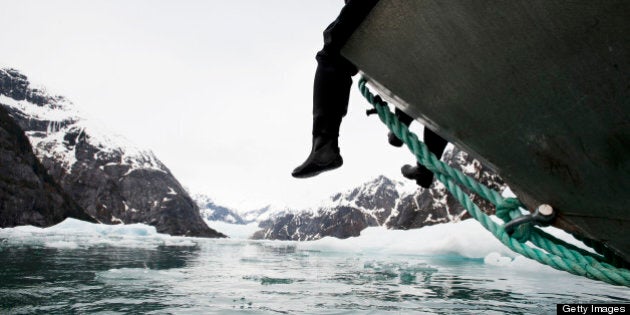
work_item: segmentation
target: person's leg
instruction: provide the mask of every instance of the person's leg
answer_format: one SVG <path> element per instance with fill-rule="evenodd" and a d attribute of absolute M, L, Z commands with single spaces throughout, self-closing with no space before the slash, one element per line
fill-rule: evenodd
<path fill-rule="evenodd" d="M 395 114 L 399 121 L 406 126 L 409 126 L 413 120 L 413 118 L 401 110 L 396 107 L 395 110 Z M 397 137 L 394 133 L 390 131 L 388 134 L 388 141 L 390 145 L 397 147 L 401 147 L 403 144 L 402 140 Z"/>
<path fill-rule="evenodd" d="M 424 131 L 424 141 L 428 148 L 436 157 L 441 158 L 442 155 L 448 143 L 449 142 L 425 126 Z"/>
<path fill-rule="evenodd" d="M 404 165 L 401 170 L 404 177 L 415 180 L 420 187 L 429 188 L 433 180 L 433 173 L 418 162 L 416 166 Z M 448 142 L 425 126 L 424 131 L 424 141 L 428 148 L 437 158 L 441 158 L 442 155 Z"/>
<path fill-rule="evenodd" d="M 292 173 L 293 177 L 302 178 L 315 176 L 322 172 L 340 167 L 343 163 L 338 146 L 338 138 L 341 121 L 347 111 L 350 90 L 352 83 L 351 77 L 358 72 L 357 68 L 340 54 L 341 48 L 366 16 L 378 0 L 351 0 L 346 3 L 335 21 L 328 26 L 324 33 L 324 47 L 316 56 L 318 64 L 314 81 L 313 104 L 313 134 L 312 150 L 306 161 L 296 168 Z"/>
<path fill-rule="evenodd" d="M 318 58 L 318 65 L 315 76 L 314 83 L 313 106 L 312 150 L 306 161 L 295 169 L 292 174 L 295 178 L 303 178 L 315 176 L 322 172 L 340 167 L 343 163 L 338 144 L 339 130 L 342 118 L 346 114 L 352 80 L 347 70 L 323 58 Z"/>

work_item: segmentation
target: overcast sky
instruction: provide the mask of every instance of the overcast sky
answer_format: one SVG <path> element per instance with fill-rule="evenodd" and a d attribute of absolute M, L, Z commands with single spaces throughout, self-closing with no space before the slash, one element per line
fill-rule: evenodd
<path fill-rule="evenodd" d="M 0 0 L 0 66 L 16 68 L 54 93 L 66 96 L 84 112 L 141 147 L 153 150 L 184 186 L 195 192 L 201 192 L 228 206 L 246 208 L 270 203 L 305 206 L 382 174 L 402 181 L 400 165 L 414 161 L 408 150 L 388 146 L 386 139 L 387 131 L 375 116 L 366 119 L 365 112 L 368 106 L 356 89 L 357 76 L 353 85 L 349 112 L 342 125 L 340 143 L 344 164 L 340 169 L 309 179 L 293 179 L 289 173 L 309 155 L 311 141 L 312 82 L 316 64 L 314 56 L 322 45 L 322 31 L 337 15 L 343 4 L 343 0 L 330 0 L 116 1 Z"/>

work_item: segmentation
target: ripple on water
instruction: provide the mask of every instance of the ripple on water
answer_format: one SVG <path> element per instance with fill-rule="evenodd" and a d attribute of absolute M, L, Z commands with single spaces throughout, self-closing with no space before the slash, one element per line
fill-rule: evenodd
<path fill-rule="evenodd" d="M 44 313 L 49 314 L 84 313 L 146 313 L 150 314 L 251 313 L 354 313 L 358 312 L 433 313 L 554 313 L 556 303 L 575 301 L 609 303 L 629 302 L 629 290 L 554 272 L 536 274 L 499 266 L 487 266 L 483 261 L 452 257 L 404 256 L 303 250 L 291 243 L 215 240 L 177 241 L 182 246 L 167 246 L 163 240 L 147 240 L 153 246 L 127 247 L 108 245 L 90 246 L 77 239 L 77 249 L 61 243 L 56 248 L 44 245 L 46 241 L 71 241 L 60 239 L 28 241 L 30 245 L 18 242 L 2 244 L 0 280 L 0 313 Z"/>

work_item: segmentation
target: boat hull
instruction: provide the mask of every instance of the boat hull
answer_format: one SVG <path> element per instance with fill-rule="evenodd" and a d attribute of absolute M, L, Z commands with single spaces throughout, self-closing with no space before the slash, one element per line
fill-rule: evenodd
<path fill-rule="evenodd" d="M 630 154 L 630 1 L 620 0 L 595 1 L 523 0 L 508 1 L 381 0 L 344 47 L 342 54 L 356 65 L 385 97 L 453 143 L 472 154 L 500 174 L 530 210 L 543 203 L 552 205 L 559 215 L 554 225 L 599 241 L 630 262 Z"/>

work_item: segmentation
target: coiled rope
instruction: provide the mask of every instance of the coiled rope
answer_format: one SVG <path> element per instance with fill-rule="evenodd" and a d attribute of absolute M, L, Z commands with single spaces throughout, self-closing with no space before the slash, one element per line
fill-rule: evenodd
<path fill-rule="evenodd" d="M 404 142 L 419 162 L 434 173 L 436 177 L 464 207 L 474 219 L 478 221 L 500 241 L 511 250 L 524 256 L 556 269 L 615 285 L 630 286 L 630 270 L 615 267 L 607 263 L 606 257 L 586 251 L 557 238 L 528 223 L 521 225 L 511 236 L 506 232 L 503 225 L 495 222 L 478 207 L 463 190 L 460 185 L 477 194 L 495 205 L 497 216 L 506 223 L 523 215 L 520 208 L 524 207 L 519 200 L 514 198 L 504 198 L 497 192 L 478 182 L 474 179 L 440 161 L 435 155 L 431 153 L 423 142 L 403 124 L 398 119 L 390 110 L 388 104 L 378 96 L 373 95 L 366 86 L 367 80 L 362 77 L 358 84 L 361 93 L 375 109 L 381 121 L 400 139 Z M 528 241 L 536 247 L 528 246 Z"/>

